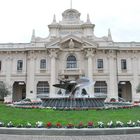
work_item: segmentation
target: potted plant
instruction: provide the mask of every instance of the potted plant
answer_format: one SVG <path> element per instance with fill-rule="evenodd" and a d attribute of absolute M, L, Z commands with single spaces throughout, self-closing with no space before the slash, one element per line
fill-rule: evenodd
<path fill-rule="evenodd" d="M 133 123 L 131 120 L 127 122 L 127 126 L 130 127 L 134 127 L 136 125 L 134 121 Z"/>
<path fill-rule="evenodd" d="M 18 124 L 17 127 L 18 128 L 22 128 L 24 126 L 22 124 Z"/>
<path fill-rule="evenodd" d="M 98 122 L 98 127 L 100 128 L 104 128 L 104 123 L 102 122 Z"/>
<path fill-rule="evenodd" d="M 58 128 L 62 128 L 62 124 L 58 122 L 57 124 L 56 122 L 56 127 Z"/>
<path fill-rule="evenodd" d="M 50 122 L 49 121 L 46 125 L 47 128 L 51 128 L 52 127 L 52 123 Z"/>
<path fill-rule="evenodd" d="M 82 122 L 80 122 L 77 127 L 79 128 L 83 128 L 84 126 Z"/>
<path fill-rule="evenodd" d="M 8 128 L 13 127 L 14 127 L 13 123 L 11 121 L 7 123 L 7 127 L 10 127 Z"/>
<path fill-rule="evenodd" d="M 140 121 L 138 120 L 137 120 L 136 124 L 139 128 L 140 126 Z"/>
<path fill-rule="evenodd" d="M 32 127 L 31 123 L 27 122 L 26 124 L 26 128 L 31 128 Z"/>
<path fill-rule="evenodd" d="M 0 122 L 0 127 L 4 127 L 4 123 L 2 122 Z"/>
<path fill-rule="evenodd" d="M 107 123 L 107 125 L 109 128 L 113 128 L 113 126 L 114 126 L 112 121 L 111 121 Z"/>
<path fill-rule="evenodd" d="M 93 122 L 91 121 L 89 121 L 87 125 L 88 128 L 93 128 Z"/>
<path fill-rule="evenodd" d="M 75 126 L 71 123 L 68 123 L 67 126 L 67 128 L 73 128 Z"/>
<path fill-rule="evenodd" d="M 124 125 L 124 123 L 120 121 L 116 121 L 116 127 L 123 127 Z"/>
<path fill-rule="evenodd" d="M 38 128 L 43 128 L 44 127 L 43 122 L 39 121 L 35 123 L 35 127 Z"/>

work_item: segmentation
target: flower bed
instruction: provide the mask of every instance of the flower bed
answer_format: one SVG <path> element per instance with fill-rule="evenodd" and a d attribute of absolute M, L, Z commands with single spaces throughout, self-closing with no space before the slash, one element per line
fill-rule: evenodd
<path fill-rule="evenodd" d="M 134 106 L 119 106 L 109 107 L 95 108 L 89 108 L 75 109 L 77 108 L 69 109 L 65 108 L 59 109 L 52 107 L 53 108 L 49 107 L 46 107 L 46 109 L 50 109 L 62 111 L 71 111 L 71 110 L 75 111 L 79 111 L 92 110 L 110 110 L 115 109 L 113 110 L 122 109 L 130 109 L 135 107 L 139 107 L 136 105 L 132 105 Z M 45 108 L 39 105 L 35 105 L 31 104 L 29 105 L 21 105 L 11 106 L 16 108 L 31 109 L 43 109 Z"/>
<path fill-rule="evenodd" d="M 126 127 L 140 127 L 140 120 L 135 121 L 135 122 L 131 120 L 129 120 L 129 121 L 125 123 L 120 121 L 116 121 L 116 122 L 111 121 L 106 123 L 99 121 L 101 122 L 97 122 L 97 124 L 95 124 L 91 121 L 87 122 L 87 124 L 83 124 L 83 122 L 79 122 L 79 124 L 67 123 L 68 124 L 61 126 L 63 125 L 59 122 L 55 124 L 50 123 L 52 122 L 47 122 L 46 124 L 40 121 L 38 121 L 34 124 L 32 124 L 29 122 L 28 122 L 25 124 L 21 124 L 15 125 L 13 122 L 9 121 L 8 123 L 0 122 L 0 127 L 4 127 L 11 128 L 15 127 L 20 128 L 80 128 L 78 129 L 83 128 L 111 128 Z"/>
<path fill-rule="evenodd" d="M 39 109 L 37 108 L 41 109 L 44 108 L 48 109 L 48 108 L 50 109 L 64 111 L 69 111 L 73 110 L 77 111 L 84 110 L 102 110 L 117 109 L 129 109 L 134 107 L 138 107 L 140 105 L 138 104 L 134 104 L 127 102 L 105 102 L 105 106 L 104 106 L 100 108 L 94 108 L 90 107 L 90 108 L 85 107 L 81 108 L 64 108 L 48 107 L 42 107 L 41 103 L 42 105 L 42 102 L 40 101 L 32 101 L 29 99 L 25 99 L 27 100 L 23 100 L 19 102 L 14 102 L 11 104 L 9 105 L 16 108 L 31 109 Z"/>
<path fill-rule="evenodd" d="M 42 102 L 40 101 L 33 101 L 29 102 L 25 101 L 27 102 L 14 102 L 13 105 L 18 106 L 27 106 L 25 105 L 30 106 L 37 105 L 41 105 Z"/>

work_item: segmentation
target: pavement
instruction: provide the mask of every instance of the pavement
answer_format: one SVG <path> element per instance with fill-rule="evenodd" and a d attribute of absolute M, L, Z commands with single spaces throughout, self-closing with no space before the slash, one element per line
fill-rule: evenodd
<path fill-rule="evenodd" d="M 0 140 L 140 140 L 140 134 L 136 134 L 120 135 L 109 135 L 93 136 L 48 136 L 32 135 L 12 135 L 0 134 Z"/>
<path fill-rule="evenodd" d="M 81 129 L 66 129 L 62 128 L 58 129 L 54 128 L 50 129 L 42 128 L 19 128 L 6 128 L 2 127 L 4 128 L 0 128 L 0 140 L 140 140 L 140 128 L 138 127 L 130 128 L 132 127 L 124 128 L 94 128 L 89 129 L 85 128 Z"/>
<path fill-rule="evenodd" d="M 91 136 L 112 135 L 119 135 L 136 134 L 140 134 L 140 127 L 130 127 L 114 128 L 84 128 L 80 129 L 72 128 L 67 129 L 65 128 L 33 128 L 9 128 L 1 127 L 0 130 L 0 134 L 14 135 L 21 135 L 21 137 L 24 136 L 28 135 L 37 136 L 69 136 Z"/>
<path fill-rule="evenodd" d="M 120 135 L 109 135 L 93 136 L 42 136 L 38 135 L 40 136 L 36 135 L 35 136 L 31 135 L 10 135 L 0 134 L 0 140 L 140 140 L 140 134 L 136 134 Z"/>

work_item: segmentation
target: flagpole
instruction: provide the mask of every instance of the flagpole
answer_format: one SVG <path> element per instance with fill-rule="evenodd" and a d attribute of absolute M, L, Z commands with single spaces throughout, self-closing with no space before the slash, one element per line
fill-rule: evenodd
<path fill-rule="evenodd" d="M 72 8 L 72 0 L 69 2 L 71 2 L 70 5 L 71 10 Z"/>

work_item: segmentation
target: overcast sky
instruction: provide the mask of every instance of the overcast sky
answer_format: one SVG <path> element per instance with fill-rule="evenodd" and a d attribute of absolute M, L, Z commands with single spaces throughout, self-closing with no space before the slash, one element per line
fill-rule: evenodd
<path fill-rule="evenodd" d="M 47 37 L 49 33 L 47 25 L 51 23 L 54 14 L 56 14 L 57 21 L 60 21 L 62 17 L 61 15 L 63 11 L 70 8 L 70 0 L 0 0 L 0 43 L 14 42 L 14 43 L 18 42 L 23 43 L 30 42 L 32 32 L 32 28 L 36 30 L 36 36 Z M 73 0 L 73 9 L 77 9 L 81 14 L 81 19 L 85 22 L 87 13 L 89 13 L 91 21 L 95 24 L 95 35 L 99 37 L 107 35 L 108 28 L 110 28 L 112 33 L 112 37 L 114 41 L 140 41 L 140 0 Z"/>

